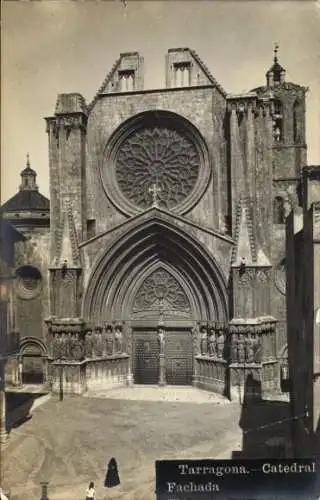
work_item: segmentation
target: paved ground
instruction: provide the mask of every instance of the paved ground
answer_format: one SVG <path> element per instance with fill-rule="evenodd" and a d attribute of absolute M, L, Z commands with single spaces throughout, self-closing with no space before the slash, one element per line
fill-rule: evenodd
<path fill-rule="evenodd" d="M 154 386 L 140 386 L 142 385 L 131 388 L 115 388 L 111 390 L 99 389 L 86 393 L 84 397 L 93 397 L 98 398 L 143 401 L 183 402 L 199 404 L 208 403 L 220 405 L 230 405 L 230 403 L 225 397 L 212 393 L 208 391 L 200 390 L 190 386 L 169 386 L 161 387 L 156 385 Z"/>
<path fill-rule="evenodd" d="M 147 500 L 154 498 L 155 478 L 154 460 L 169 458 L 230 458 L 232 450 L 240 449 L 242 436 L 238 424 L 240 416 L 240 406 L 217 396 L 192 388 L 135 388 L 114 390 L 107 394 L 100 391 L 99 397 L 67 397 L 61 402 L 52 398 L 34 411 L 32 418 L 11 432 L 4 465 L 5 473 L 5 485 L 11 489 L 13 500 L 40 499 L 40 481 L 49 481 L 49 500 L 82 500 L 88 481 L 95 481 L 98 493 L 98 499 Z M 108 491 L 103 487 L 106 465 L 113 455 L 118 463 L 121 485 Z"/>

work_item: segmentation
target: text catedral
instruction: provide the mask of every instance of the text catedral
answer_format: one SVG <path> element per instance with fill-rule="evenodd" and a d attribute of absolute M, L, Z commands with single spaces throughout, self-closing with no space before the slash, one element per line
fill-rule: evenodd
<path fill-rule="evenodd" d="M 316 466 L 315 462 L 304 464 L 300 464 L 296 462 L 291 463 L 293 464 L 288 464 L 280 463 L 278 464 L 264 463 L 262 467 L 262 472 L 265 474 L 283 474 L 295 473 L 293 474 L 300 473 L 316 473 Z"/>

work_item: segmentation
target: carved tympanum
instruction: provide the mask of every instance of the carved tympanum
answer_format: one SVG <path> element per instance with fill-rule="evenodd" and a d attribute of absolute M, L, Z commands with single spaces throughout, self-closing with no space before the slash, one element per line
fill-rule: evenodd
<path fill-rule="evenodd" d="M 190 305 L 187 297 L 183 289 L 174 276 L 172 276 L 166 269 L 158 269 L 147 277 L 138 291 L 134 303 L 133 310 L 137 311 L 155 309 L 161 309 L 161 305 L 167 308 L 179 311 L 188 312 L 190 311 Z"/>

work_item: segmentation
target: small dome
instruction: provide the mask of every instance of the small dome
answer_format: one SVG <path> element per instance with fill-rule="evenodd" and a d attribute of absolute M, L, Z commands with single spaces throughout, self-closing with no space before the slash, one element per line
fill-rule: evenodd
<path fill-rule="evenodd" d="M 36 177 L 37 175 L 36 171 L 31 168 L 30 166 L 30 162 L 29 153 L 27 154 L 27 158 L 26 167 L 21 171 L 20 175 L 23 176 L 25 176 L 30 175 Z"/>
<path fill-rule="evenodd" d="M 38 187 L 36 183 L 37 172 L 30 167 L 29 153 L 27 156 L 26 166 L 21 173 L 21 183 L 18 192 L 5 203 L 1 206 L 1 213 L 22 212 L 43 211 L 49 213 L 50 207 L 50 201 L 38 191 Z"/>
<path fill-rule="evenodd" d="M 279 64 L 278 59 L 278 49 L 279 49 L 278 45 L 276 45 L 274 51 L 274 62 L 273 64 L 266 74 L 267 80 L 267 84 L 270 88 L 271 87 L 275 85 L 283 83 L 285 80 L 285 76 L 286 70 Z"/>

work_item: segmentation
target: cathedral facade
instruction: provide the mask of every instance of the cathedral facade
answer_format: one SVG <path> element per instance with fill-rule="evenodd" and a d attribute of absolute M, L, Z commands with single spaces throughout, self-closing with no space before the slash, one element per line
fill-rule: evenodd
<path fill-rule="evenodd" d="M 20 192 L 2 206 L 3 216 L 25 235 L 27 241 L 19 242 L 16 250 L 15 325 L 21 337 L 19 358 L 12 371 L 27 379 L 37 374 L 52 390 L 80 394 L 98 387 L 139 384 L 191 384 L 232 397 L 250 381 L 250 391 L 277 392 L 285 380 L 287 350 L 286 323 L 285 220 L 292 208 L 300 204 L 301 171 L 306 164 L 305 112 L 305 87 L 287 81 L 276 53 L 264 85 L 245 94 L 233 95 L 227 93 L 192 49 L 169 49 L 166 58 L 166 87 L 158 90 L 144 90 L 144 59 L 136 52 L 121 54 L 90 104 L 79 93 L 59 94 L 54 114 L 46 119 L 49 148 L 50 203 L 38 192 L 35 173 L 28 164 L 21 174 Z"/>

